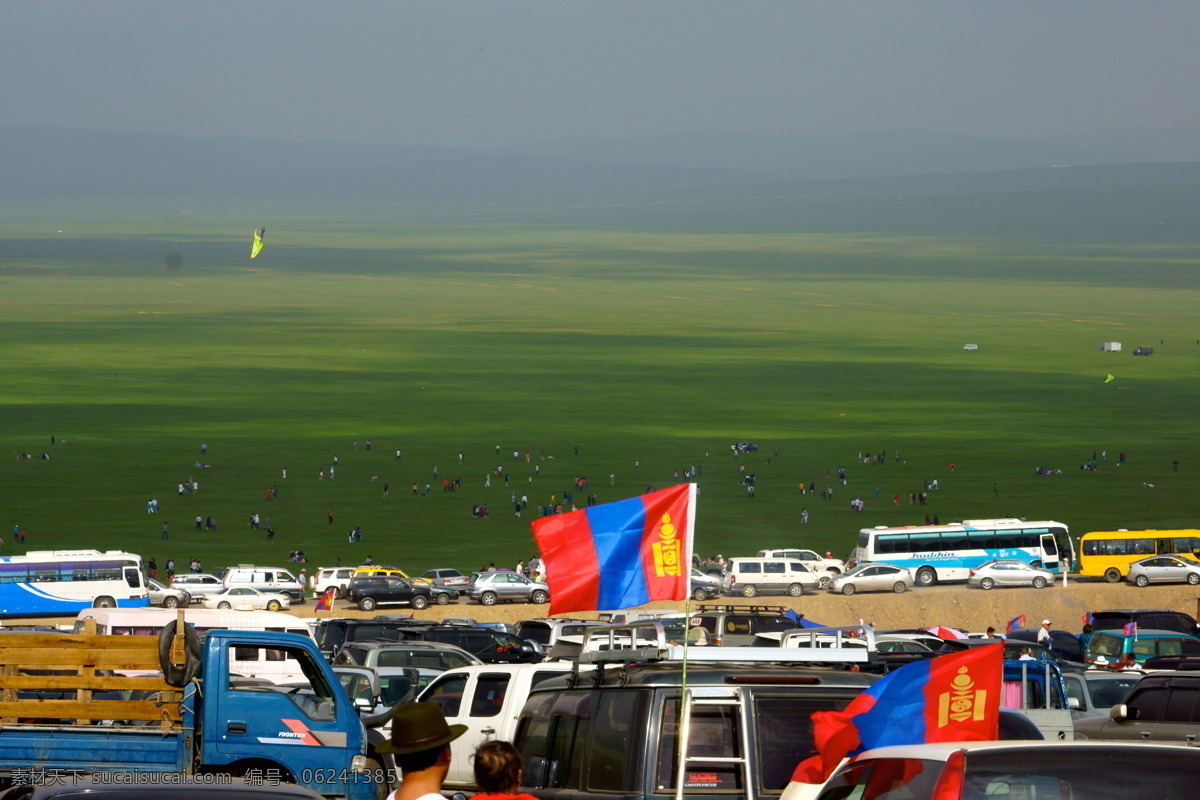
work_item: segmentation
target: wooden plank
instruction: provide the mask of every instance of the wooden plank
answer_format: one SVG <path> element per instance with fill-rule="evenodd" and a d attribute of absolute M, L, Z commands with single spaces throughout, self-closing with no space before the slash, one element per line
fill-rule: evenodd
<path fill-rule="evenodd" d="M 62 648 L 56 649 L 47 648 L 41 649 L 0 647 L 0 664 L 13 664 L 29 668 L 68 667 L 91 666 L 110 669 L 159 669 L 157 652 L 113 647 L 97 648 L 92 647 L 73 649 Z"/>
<path fill-rule="evenodd" d="M 138 690 L 159 691 L 179 691 L 174 687 L 169 686 L 160 676 L 141 676 L 137 677 L 116 675 L 112 676 L 42 675 L 0 675 L 0 700 L 14 701 L 18 698 L 14 695 L 10 697 L 3 695 L 8 690 L 30 690 L 34 689 L 61 690 L 89 689 L 98 691 Z"/>
<path fill-rule="evenodd" d="M 74 700 L 40 700 L 36 701 L 19 701 L 15 703 L 0 702 L 0 718 L 13 718 L 23 722 L 34 720 L 88 720 L 93 721 L 110 720 L 159 722 L 167 718 L 173 722 L 180 720 L 179 705 L 172 703 L 159 706 L 153 701 L 94 700 L 84 703 Z"/>
<path fill-rule="evenodd" d="M 158 653 L 158 636 L 78 634 L 13 633 L 6 634 L 0 642 L 0 648 L 49 648 L 102 647 L 115 646 L 126 649 L 150 650 Z"/>

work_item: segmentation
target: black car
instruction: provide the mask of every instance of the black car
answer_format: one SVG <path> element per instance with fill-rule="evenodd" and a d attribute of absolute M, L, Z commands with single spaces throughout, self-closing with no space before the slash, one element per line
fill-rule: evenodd
<path fill-rule="evenodd" d="M 488 628 L 453 625 L 440 625 L 427 628 L 414 637 L 426 642 L 437 642 L 454 645 L 461 648 L 486 663 L 495 664 L 522 663 L 536 663 L 542 661 L 543 657 L 533 646 L 511 634 Z"/>
<path fill-rule="evenodd" d="M 1136 623 L 1139 630 L 1146 629 L 1168 630 L 1193 635 L 1200 635 L 1200 627 L 1194 618 L 1185 613 L 1166 609 L 1113 609 L 1093 612 L 1091 623 L 1094 631 L 1120 629 L 1130 622 Z"/>
<path fill-rule="evenodd" d="M 1060 659 L 1082 664 L 1084 660 L 1078 636 L 1070 631 L 1055 629 L 1050 629 L 1051 644 L 1049 649 Z M 1007 640 L 1029 643 L 1037 643 L 1039 629 L 1033 628 L 1023 628 L 1014 630 L 1006 634 Z"/>
<path fill-rule="evenodd" d="M 322 619 L 318 621 L 314 634 L 314 638 L 322 652 L 329 658 L 345 643 L 371 641 L 403 641 L 413 637 L 414 633 L 432 625 L 430 621 L 413 619 L 407 616 L 385 615 L 378 615 L 372 618 Z"/>
<path fill-rule="evenodd" d="M 347 591 L 347 597 L 363 611 L 372 611 L 379 605 L 407 604 L 418 610 L 426 608 L 431 602 L 443 605 L 457 601 L 457 592 L 430 586 L 426 583 L 394 576 L 356 578 L 350 584 Z"/>

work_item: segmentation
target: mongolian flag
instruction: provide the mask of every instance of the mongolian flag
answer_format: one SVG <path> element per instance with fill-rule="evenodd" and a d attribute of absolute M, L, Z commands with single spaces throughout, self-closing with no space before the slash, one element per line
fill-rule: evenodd
<path fill-rule="evenodd" d="M 624 609 L 660 600 L 684 600 L 689 593 L 696 492 L 696 484 L 684 484 L 637 497 L 536 520 L 530 523 L 544 563 L 551 597 L 550 614 L 584 611 Z"/>
<path fill-rule="evenodd" d="M 1026 616 L 1023 614 L 1009 620 L 1006 625 L 1006 633 L 1010 633 L 1014 631 L 1022 628 L 1025 626 Z"/>
<path fill-rule="evenodd" d="M 998 739 L 1000 698 L 1003 667 L 1003 643 L 996 643 L 906 665 L 890 673 L 853 700 L 843 711 L 816 712 L 811 715 L 817 754 L 800 763 L 793 774 L 793 781 L 814 784 L 823 784 L 844 758 L 875 747 L 957 741 L 989 741 Z"/>
<path fill-rule="evenodd" d="M 1122 630 L 1124 635 L 1137 637 L 1137 622 L 1129 622 L 1124 624 Z"/>
<path fill-rule="evenodd" d="M 317 602 L 315 607 L 315 611 L 332 610 L 334 600 L 337 594 L 337 587 L 330 587 Z"/>

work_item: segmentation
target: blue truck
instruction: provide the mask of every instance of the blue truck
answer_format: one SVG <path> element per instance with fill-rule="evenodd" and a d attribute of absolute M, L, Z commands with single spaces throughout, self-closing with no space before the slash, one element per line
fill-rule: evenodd
<path fill-rule="evenodd" d="M 380 764 L 368 756 L 365 725 L 312 639 L 288 633 L 222 630 L 199 636 L 190 627 L 173 626 L 161 636 L 108 636 L 91 634 L 17 633 L 0 635 L 0 786 L 29 781 L 29 776 L 125 772 L 149 776 L 163 773 L 249 776 L 301 785 L 329 798 L 364 800 L 385 796 L 391 782 Z M 254 656 L 267 660 L 296 660 L 307 684 L 284 687 L 260 680 L 239 678 L 229 667 L 233 657 L 241 663 Z"/>

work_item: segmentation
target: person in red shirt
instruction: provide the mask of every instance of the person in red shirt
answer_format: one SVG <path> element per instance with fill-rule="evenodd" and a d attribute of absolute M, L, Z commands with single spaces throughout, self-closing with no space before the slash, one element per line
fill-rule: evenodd
<path fill-rule="evenodd" d="M 477 748 L 473 759 L 475 780 L 480 793 L 474 796 L 479 800 L 537 800 L 531 795 L 519 792 L 523 768 L 519 752 L 511 743 L 498 740 L 490 740 L 482 744 Z"/>

